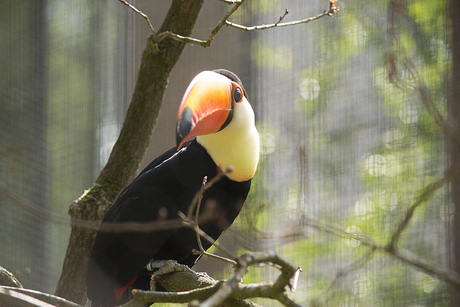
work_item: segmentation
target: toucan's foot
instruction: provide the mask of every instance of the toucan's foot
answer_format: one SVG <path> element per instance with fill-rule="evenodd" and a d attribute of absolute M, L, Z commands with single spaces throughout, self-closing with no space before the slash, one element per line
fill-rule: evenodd
<path fill-rule="evenodd" d="M 164 275 L 169 273 L 182 271 L 195 272 L 188 267 L 188 266 L 181 264 L 180 264 L 175 260 L 154 260 L 152 259 L 147 266 L 148 271 L 156 271 L 152 274 L 155 275 Z"/>
<path fill-rule="evenodd" d="M 201 275 L 190 269 L 187 265 L 180 264 L 175 260 L 154 260 L 152 259 L 147 266 L 148 271 L 156 271 L 152 275 L 150 285 L 150 290 L 155 292 L 156 288 L 156 283 L 155 278 L 158 276 L 164 275 L 175 272 L 188 272 L 194 274 Z"/>

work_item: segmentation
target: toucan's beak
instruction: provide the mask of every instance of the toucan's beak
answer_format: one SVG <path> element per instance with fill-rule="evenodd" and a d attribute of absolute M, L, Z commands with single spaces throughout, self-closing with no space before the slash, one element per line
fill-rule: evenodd
<path fill-rule="evenodd" d="M 179 108 L 176 131 L 176 139 L 178 149 L 188 140 L 196 136 L 214 133 L 224 128 L 231 121 L 233 113 L 232 81 L 223 75 L 209 71 L 204 71 L 196 76 L 189 85 L 183 97 Z"/>

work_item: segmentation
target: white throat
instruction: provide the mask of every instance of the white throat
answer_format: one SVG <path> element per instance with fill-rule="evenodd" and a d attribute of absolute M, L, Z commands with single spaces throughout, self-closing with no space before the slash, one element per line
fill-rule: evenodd
<path fill-rule="evenodd" d="M 259 159 L 259 135 L 255 126 L 254 113 L 248 101 L 244 97 L 242 101 L 234 106 L 233 111 L 233 117 L 230 123 L 222 130 L 213 134 L 197 136 L 197 141 L 204 147 L 221 170 L 225 170 L 232 166 L 233 171 L 227 174 L 230 179 L 236 181 L 245 181 L 252 178 L 256 170 Z"/>

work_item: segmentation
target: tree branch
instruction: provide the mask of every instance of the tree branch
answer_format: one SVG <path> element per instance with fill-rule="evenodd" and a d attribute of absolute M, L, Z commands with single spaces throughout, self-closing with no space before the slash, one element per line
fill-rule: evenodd
<path fill-rule="evenodd" d="M 245 0 L 218 0 L 225 3 L 230 4 L 240 3 L 244 1 Z"/>
<path fill-rule="evenodd" d="M 349 239 L 355 240 L 359 242 L 364 245 L 382 250 L 384 249 L 384 246 L 378 245 L 374 239 L 363 234 L 358 235 L 351 233 L 342 230 L 340 226 L 329 224 L 310 218 L 305 217 L 303 220 L 305 224 L 315 228 L 322 231 Z"/>
<path fill-rule="evenodd" d="M 164 38 L 169 37 L 177 41 L 193 44 L 199 45 L 203 47 L 209 47 L 211 44 L 215 36 L 226 22 L 231 15 L 243 4 L 244 0 L 239 1 L 234 1 L 235 4 L 227 13 L 218 23 L 214 28 L 209 35 L 207 40 L 205 41 L 190 37 L 177 34 L 171 31 L 163 32 L 159 34 L 154 38 L 154 42 L 157 43 L 163 40 Z"/>
<path fill-rule="evenodd" d="M 418 72 L 413 62 L 406 49 L 399 43 L 399 39 L 397 38 L 395 33 L 392 33 L 393 37 L 398 43 L 398 53 L 402 53 L 404 57 L 404 66 L 416 83 L 415 90 L 419 93 L 421 101 L 424 106 L 433 118 L 438 126 L 442 129 L 447 137 L 460 148 L 460 135 L 456 130 L 443 116 L 436 106 L 423 79 Z M 394 52 L 389 52 L 386 57 L 387 67 L 390 67 L 389 77 L 389 81 L 399 88 L 405 90 L 413 91 L 414 87 L 408 87 L 401 83 L 395 75 L 397 71 L 396 64 L 396 56 Z"/>
<path fill-rule="evenodd" d="M 162 50 L 168 52 L 157 52 L 155 44 L 148 44 L 143 54 L 134 93 L 120 134 L 107 163 L 91 189 L 69 207 L 69 213 L 72 218 L 72 228 L 62 272 L 55 294 L 83 305 L 86 304 L 86 288 L 85 284 L 86 270 L 90 252 L 97 232 L 97 227 L 89 228 L 80 227 L 77 221 L 86 220 L 100 222 L 112 203 L 121 191 L 134 177 L 147 148 L 157 120 L 170 74 L 172 69 L 182 53 L 185 43 L 170 40 L 157 43 Z M 168 13 L 159 31 L 164 32 L 171 31 L 186 36 L 191 33 L 204 0 L 174 0 Z"/>
<path fill-rule="evenodd" d="M 281 16 L 279 21 L 272 24 L 252 26 L 246 26 L 226 21 L 225 22 L 226 25 L 242 30 L 247 31 L 263 30 L 271 28 L 279 27 L 292 26 L 307 23 L 311 21 L 319 19 L 325 16 L 335 17 L 332 15 L 339 11 L 339 7 L 336 7 L 335 4 L 338 0 L 330 0 L 330 4 L 329 9 L 318 15 L 301 20 L 294 21 L 282 23 L 279 22 L 285 17 L 288 12 L 286 8 L 285 15 Z"/>
<path fill-rule="evenodd" d="M 233 170 L 230 166 L 227 170 L 220 172 L 213 178 L 207 183 L 207 177 L 203 178 L 203 183 L 201 188 L 195 195 L 189 207 L 187 217 L 185 217 L 180 211 L 180 215 L 188 227 L 192 228 L 195 232 L 197 241 L 200 251 L 192 250 L 192 254 L 199 254 L 218 259 L 231 264 L 235 265 L 237 261 L 230 259 L 215 255 L 206 252 L 202 245 L 201 238 L 202 234 L 210 243 L 215 244 L 215 242 L 212 237 L 209 236 L 199 228 L 200 222 L 199 223 L 200 213 L 199 215 L 202 200 L 204 192 L 212 186 L 216 182 L 223 178 L 227 174 L 233 171 Z M 216 247 L 220 249 L 225 253 L 234 259 L 233 255 L 224 248 L 218 246 Z M 196 208 L 195 213 L 195 221 L 192 220 L 193 208 Z"/>
<path fill-rule="evenodd" d="M 245 254 L 237 258 L 237 264 L 233 276 L 227 282 L 211 280 L 199 285 L 203 288 L 184 291 L 177 288 L 177 283 L 182 285 L 193 283 L 190 279 L 195 280 L 200 279 L 199 275 L 187 272 L 176 272 L 165 275 L 161 280 L 156 276 L 155 281 L 163 286 L 169 291 L 175 291 L 171 293 L 167 292 L 133 290 L 134 299 L 122 306 L 129 307 L 142 306 L 147 303 L 156 302 L 183 303 L 190 302 L 196 300 L 203 302 L 191 305 L 196 306 L 204 307 L 223 306 L 258 306 L 255 304 L 245 299 L 259 297 L 274 299 L 286 306 L 298 307 L 302 306 L 289 298 L 285 292 L 286 286 L 290 286 L 290 280 L 296 273 L 298 269 L 286 259 L 273 252 L 259 253 Z M 249 266 L 263 263 L 273 265 L 282 272 L 275 282 L 264 282 L 257 284 L 241 284 L 240 281 L 246 273 Z M 178 281 L 171 283 L 172 278 Z M 180 283 L 184 279 L 188 281 L 184 283 Z"/>
<path fill-rule="evenodd" d="M 124 0 L 119 0 L 120 2 L 124 4 L 130 8 L 135 12 L 140 15 L 145 19 L 148 24 L 149 28 L 151 29 L 152 35 L 155 35 L 155 32 L 153 27 L 148 16 L 146 14 L 139 10 L 135 7 Z"/>
<path fill-rule="evenodd" d="M 460 274 L 459 274 L 452 270 L 441 267 L 437 264 L 427 262 L 426 260 L 408 250 L 400 248 L 396 248 L 392 250 L 386 250 L 388 253 L 404 263 L 421 270 L 428 274 L 446 282 L 458 289 L 460 289 Z"/>
<path fill-rule="evenodd" d="M 207 47 L 231 15 L 242 5 L 243 1 L 222 0 L 223 2 L 234 5 L 212 30 L 205 42 L 189 37 L 204 0 L 174 0 L 164 21 L 156 36 L 152 35 L 142 56 L 141 65 L 134 93 L 120 134 L 107 163 L 91 189 L 70 205 L 69 212 L 71 216 L 71 233 L 61 276 L 55 294 L 83 305 L 86 303 L 85 270 L 96 234 L 98 225 L 112 203 L 121 191 L 134 177 L 145 152 L 156 123 L 170 73 L 178 59 L 186 43 L 194 43 Z M 126 227 L 126 231 L 160 227 L 165 227 L 165 225 L 137 225 L 111 225 L 115 228 Z M 147 21 L 152 32 L 155 33 L 148 16 L 124 0 L 119 1 L 139 14 Z M 184 220 L 188 226 L 196 229 L 199 235 L 212 242 L 212 238 L 203 233 L 189 220 Z M 289 298 L 280 294 L 277 299 L 290 305 Z M 336 13 L 335 0 L 331 0 L 331 6 Z M 280 22 L 288 12 L 280 18 L 276 26 L 283 26 Z M 324 14 L 332 15 L 331 10 Z M 171 40 L 164 39 L 171 36 Z"/>
<path fill-rule="evenodd" d="M 18 288 L 23 288 L 22 284 L 19 281 L 13 274 L 4 268 L 0 266 L 0 286 L 8 286 Z"/>
<path fill-rule="evenodd" d="M 371 247 L 374 250 L 379 250 L 384 252 L 415 268 L 423 270 L 424 272 L 448 283 L 460 289 L 460 275 L 451 270 L 445 269 L 434 264 L 431 264 L 417 255 L 396 246 L 397 242 L 405 229 L 406 229 L 413 215 L 414 211 L 436 191 L 446 183 L 450 181 L 460 174 L 460 166 L 452 166 L 447 169 L 443 177 L 433 182 L 426 187 L 422 193 L 409 208 L 404 218 L 399 224 L 391 238 L 390 243 L 386 246 L 377 245 L 373 239 L 362 235 L 354 235 L 340 229 L 339 227 L 326 224 L 326 223 L 307 218 L 304 219 L 306 224 L 326 232 L 358 241 L 364 245 Z"/>
<path fill-rule="evenodd" d="M 183 219 L 184 223 L 184 225 L 194 230 L 197 234 L 205 239 L 215 247 L 220 250 L 224 253 L 230 258 L 236 261 L 234 256 L 224 247 L 219 244 L 210 236 L 199 228 L 199 224 L 198 226 L 194 221 L 190 219 L 181 212 L 178 212 L 179 216 Z"/>
<path fill-rule="evenodd" d="M 329 286 L 329 287 L 324 290 L 323 291 L 317 298 L 312 301 L 312 305 L 315 306 L 320 306 L 320 302 L 325 295 L 339 282 L 339 280 L 343 278 L 361 266 L 372 258 L 376 249 L 375 247 L 372 247 L 364 256 L 344 269 L 342 269 L 336 273 L 336 275 L 334 279 Z"/>
<path fill-rule="evenodd" d="M 72 302 L 56 296 L 48 294 L 33 290 L 20 288 L 0 286 L 0 302 L 10 302 L 12 306 L 47 306 L 72 307 L 81 307 L 81 306 Z"/>
<path fill-rule="evenodd" d="M 432 99 L 428 89 L 422 77 L 418 73 L 415 68 L 415 66 L 409 57 L 407 57 L 406 62 L 406 67 L 412 77 L 418 84 L 416 88 L 420 95 L 421 100 L 423 104 L 435 121 L 438 126 L 442 129 L 447 137 L 458 146 L 460 147 L 460 136 L 441 114 L 435 105 Z"/>
<path fill-rule="evenodd" d="M 153 41 L 156 43 L 160 42 L 166 38 L 169 37 L 175 40 L 182 42 L 199 45 L 203 47 L 209 47 L 213 41 L 214 37 L 219 31 L 224 24 L 238 29 L 247 31 L 262 30 L 278 27 L 291 26 L 310 22 L 311 21 L 319 19 L 325 16 L 335 17 L 333 14 L 339 11 L 339 7 L 334 6 L 337 0 L 330 0 L 330 5 L 328 10 L 326 10 L 322 13 L 312 17 L 301 20 L 283 23 L 281 22 L 289 12 L 287 8 L 283 14 L 276 23 L 272 24 L 255 26 L 249 27 L 230 22 L 228 20 L 233 13 L 243 4 L 244 0 L 237 1 L 219 0 L 229 4 L 235 4 L 219 22 L 210 33 L 206 41 L 178 34 L 170 31 L 162 32 L 156 36 Z"/>
<path fill-rule="evenodd" d="M 392 236 L 390 241 L 388 245 L 385 249 L 391 250 L 396 248 L 397 243 L 403 232 L 407 228 L 415 210 L 424 202 L 436 191 L 440 188 L 445 184 L 460 174 L 460 166 L 455 165 L 450 167 L 445 171 L 444 176 L 437 180 L 429 184 L 424 190 L 422 194 L 417 197 L 415 201 L 408 209 L 403 220 L 399 224 L 396 230 Z"/>

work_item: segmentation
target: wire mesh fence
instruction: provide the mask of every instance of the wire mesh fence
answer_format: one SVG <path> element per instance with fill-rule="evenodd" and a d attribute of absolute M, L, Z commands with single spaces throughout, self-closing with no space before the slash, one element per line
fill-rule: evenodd
<path fill-rule="evenodd" d="M 220 240 L 238 255 L 247 250 L 275 250 L 303 269 L 297 292 L 289 296 L 304 305 L 345 306 L 449 306 L 451 295 L 449 282 L 430 268 L 447 269 L 457 260 L 451 254 L 456 234 L 449 231 L 453 222 L 455 204 L 449 200 L 448 167 L 448 139 L 442 123 L 448 116 L 448 99 L 452 62 L 448 9 L 446 1 L 378 1 L 345 0 L 335 3 L 341 10 L 332 18 L 327 17 L 300 25 L 247 32 L 229 27 L 222 28 L 209 48 L 187 45 L 181 59 L 174 69 L 158 123 L 143 165 L 174 145 L 176 112 L 187 84 L 200 71 L 226 67 L 238 74 L 249 93 L 261 139 L 261 156 L 251 193 L 241 214 L 233 226 Z M 117 1 L 24 1 L 5 2 L 1 11 L 0 78 L 0 265 L 15 273 L 26 287 L 53 293 L 60 272 L 69 234 L 67 211 L 69 204 L 91 186 L 106 161 L 120 129 L 132 94 L 140 58 L 150 30 L 143 19 Z M 329 1 L 253 0 L 245 2 L 231 18 L 232 22 L 249 26 L 274 23 L 288 10 L 282 21 L 294 21 L 317 15 L 329 7 Z M 206 1 L 193 37 L 205 38 L 228 9 L 227 4 Z M 170 4 L 136 0 L 132 3 L 149 15 L 154 28 L 158 28 Z M 196 267 L 220 278 L 229 277 L 229 267 L 215 260 L 202 259 Z M 252 267 L 243 282 L 257 282 L 276 277 L 276 269 Z M 278 304 L 267 300 L 255 301 L 267 306 Z"/>

